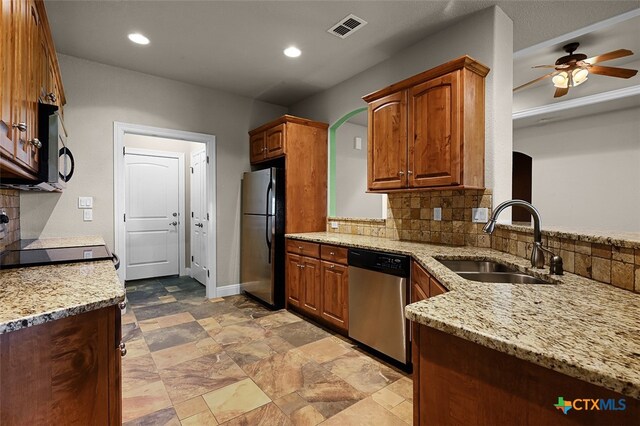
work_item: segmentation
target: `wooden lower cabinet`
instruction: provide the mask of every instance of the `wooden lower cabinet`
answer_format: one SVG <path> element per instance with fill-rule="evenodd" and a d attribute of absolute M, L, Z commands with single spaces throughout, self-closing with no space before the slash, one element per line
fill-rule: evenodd
<path fill-rule="evenodd" d="M 345 331 L 348 331 L 348 266 L 326 261 L 321 261 L 322 303 L 321 317 L 326 321 Z"/>
<path fill-rule="evenodd" d="M 101 309 L 0 335 L 0 425 L 44 424 L 105 425 L 120 425 L 122 416 L 121 409 L 121 356 L 119 346 L 121 338 L 120 309 L 116 306 Z"/>
<path fill-rule="evenodd" d="M 414 379 L 414 425 L 558 425 L 637 425 L 640 413 L 640 401 L 517 358 L 414 322 L 414 350 L 413 357 Z M 615 411 L 600 411 L 572 410 L 565 415 L 554 407 L 560 396 L 567 401 L 577 399 L 625 399 L 626 409 Z"/>
<path fill-rule="evenodd" d="M 322 245 L 294 240 L 287 240 L 286 283 L 286 299 L 288 307 L 292 307 L 307 316 L 346 334 L 348 330 L 348 268 L 346 264 L 346 249 L 333 246 Z M 325 259 L 336 259 L 336 261 L 324 260 Z"/>

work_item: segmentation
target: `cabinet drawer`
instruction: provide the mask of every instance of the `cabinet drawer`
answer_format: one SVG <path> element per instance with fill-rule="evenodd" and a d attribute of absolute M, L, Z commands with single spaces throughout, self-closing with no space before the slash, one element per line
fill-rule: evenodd
<path fill-rule="evenodd" d="M 320 245 L 317 243 L 308 242 L 297 240 L 287 240 L 286 248 L 288 253 L 293 253 L 317 258 L 320 257 Z"/>
<path fill-rule="evenodd" d="M 323 244 L 321 247 L 321 259 L 346 265 L 347 261 L 348 249 L 341 247 Z"/>

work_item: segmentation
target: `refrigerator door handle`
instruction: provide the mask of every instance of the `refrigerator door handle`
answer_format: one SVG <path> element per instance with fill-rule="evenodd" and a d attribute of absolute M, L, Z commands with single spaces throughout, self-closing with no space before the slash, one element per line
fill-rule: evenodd
<path fill-rule="evenodd" d="M 269 201 L 269 195 L 272 189 L 272 181 L 270 180 L 267 188 L 267 192 L 266 197 L 267 203 L 265 219 L 266 222 L 265 227 L 265 237 L 267 246 L 270 254 L 271 252 L 271 242 L 269 238 L 271 233 L 269 223 L 270 216 Z M 268 257 L 268 262 L 271 263 L 271 254 Z"/>

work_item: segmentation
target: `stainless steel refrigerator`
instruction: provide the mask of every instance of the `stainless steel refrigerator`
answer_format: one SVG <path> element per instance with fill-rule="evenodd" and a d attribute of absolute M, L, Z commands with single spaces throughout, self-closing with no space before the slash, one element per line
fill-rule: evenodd
<path fill-rule="evenodd" d="M 284 199 L 284 170 L 275 167 L 253 172 L 244 173 L 242 182 L 241 253 L 241 290 L 275 308 L 280 308 L 284 306 Z"/>

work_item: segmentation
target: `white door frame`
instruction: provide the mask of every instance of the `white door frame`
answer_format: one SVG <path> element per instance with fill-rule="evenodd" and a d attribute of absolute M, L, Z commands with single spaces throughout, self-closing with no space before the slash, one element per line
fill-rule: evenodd
<path fill-rule="evenodd" d="M 205 143 L 208 160 L 206 169 L 207 197 L 207 211 L 212 219 L 207 222 L 209 238 L 207 242 L 208 246 L 209 266 L 206 281 L 206 296 L 210 298 L 217 297 L 216 232 L 217 217 L 216 212 L 216 139 L 214 135 L 125 123 L 115 121 L 114 126 L 114 209 L 114 228 L 116 253 L 125 260 L 124 206 L 124 157 L 123 153 L 124 147 L 124 138 L 126 134 L 131 134 L 194 142 Z M 124 282 L 124 267 L 118 271 L 119 279 Z"/>
<path fill-rule="evenodd" d="M 141 155 L 156 157 L 173 158 L 178 159 L 178 190 L 179 194 L 178 217 L 178 227 L 179 237 L 178 241 L 179 271 L 179 276 L 188 275 L 188 271 L 185 262 L 185 245 L 186 241 L 185 226 L 185 159 L 184 153 L 167 151 L 160 151 L 138 148 L 127 147 L 126 154 Z M 126 240 L 124 241 L 121 259 L 125 260 L 121 265 L 123 265 L 122 272 L 126 281 Z M 124 214 L 124 193 L 126 188 L 123 192 L 122 205 Z"/>

